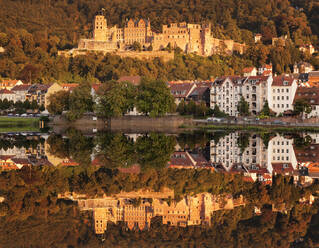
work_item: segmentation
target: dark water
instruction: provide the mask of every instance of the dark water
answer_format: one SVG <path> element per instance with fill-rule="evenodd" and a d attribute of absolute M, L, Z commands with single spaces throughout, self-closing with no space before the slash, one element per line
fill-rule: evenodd
<path fill-rule="evenodd" d="M 93 136 L 86 136 L 75 130 L 70 130 L 62 136 L 54 134 L 2 134 L 0 145 L 0 247 L 317 247 L 319 243 L 319 202 L 317 198 L 319 190 L 319 135 L 310 133 L 280 133 L 216 132 L 212 133 L 198 132 L 169 135 L 159 133 L 137 134 L 113 133 L 99 133 Z"/>

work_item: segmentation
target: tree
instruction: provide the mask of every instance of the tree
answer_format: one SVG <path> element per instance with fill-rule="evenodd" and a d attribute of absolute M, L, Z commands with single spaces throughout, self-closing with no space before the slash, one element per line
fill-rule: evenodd
<path fill-rule="evenodd" d="M 308 114 L 311 113 L 312 109 L 311 105 L 308 103 L 306 99 L 298 99 L 294 104 L 294 113 L 297 115 L 302 115 L 304 113 Z"/>
<path fill-rule="evenodd" d="M 270 116 L 270 110 L 269 105 L 267 100 L 266 100 L 260 114 L 264 115 L 265 116 Z"/>
<path fill-rule="evenodd" d="M 63 113 L 62 112 L 69 109 L 69 101 L 70 95 L 69 91 L 67 91 L 61 90 L 49 96 L 49 104 L 47 108 L 50 113 L 55 115 L 59 115 Z"/>
<path fill-rule="evenodd" d="M 142 49 L 141 44 L 139 42 L 135 41 L 132 45 L 132 49 L 135 51 L 141 51 Z"/>
<path fill-rule="evenodd" d="M 69 100 L 69 111 L 67 114 L 67 118 L 72 121 L 81 118 L 85 112 L 89 112 L 92 111 L 93 103 L 92 97 L 90 92 L 91 88 L 89 84 L 83 84 L 78 87 L 74 89 L 70 95 Z"/>
<path fill-rule="evenodd" d="M 134 108 L 135 101 L 136 97 L 136 89 L 134 85 L 129 82 L 116 82 L 114 81 L 109 83 L 102 87 L 101 92 L 98 97 L 98 103 L 95 108 L 99 116 L 104 117 L 118 117 L 123 115 Z"/>
<path fill-rule="evenodd" d="M 240 115 L 244 116 L 248 116 L 249 114 L 249 103 L 246 101 L 245 100 L 242 96 L 241 99 L 238 103 L 237 109 L 238 109 Z"/>
<path fill-rule="evenodd" d="M 142 81 L 138 88 L 137 107 L 138 111 L 153 117 L 161 116 L 167 113 L 175 111 L 175 107 L 174 99 L 169 89 L 164 81 L 156 80 L 146 81 L 148 80 L 142 80 Z"/>

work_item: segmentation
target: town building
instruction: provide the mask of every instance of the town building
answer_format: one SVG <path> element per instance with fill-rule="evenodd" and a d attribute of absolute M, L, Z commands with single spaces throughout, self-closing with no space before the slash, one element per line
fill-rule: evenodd
<path fill-rule="evenodd" d="M 247 67 L 243 69 L 243 76 L 245 77 L 252 76 L 256 76 L 257 74 L 257 69 L 254 67 Z"/>
<path fill-rule="evenodd" d="M 311 55 L 316 52 L 316 51 L 313 45 L 311 44 L 305 44 L 307 45 L 303 45 L 299 46 L 299 50 L 304 53 L 307 53 Z"/>
<path fill-rule="evenodd" d="M 59 91 L 63 90 L 63 87 L 56 83 L 52 83 L 50 84 L 33 84 L 28 91 L 27 99 L 31 102 L 32 100 L 36 101 L 39 106 L 43 105 L 45 108 L 46 110 L 49 103 L 49 96 Z"/>
<path fill-rule="evenodd" d="M 14 86 L 11 90 L 15 95 L 15 99 L 14 102 L 18 102 L 19 101 L 23 102 L 27 100 L 27 96 L 28 92 L 31 87 L 31 85 L 29 84 L 21 84 L 23 85 L 18 85 Z"/>
<path fill-rule="evenodd" d="M 308 73 L 308 83 L 319 83 L 319 71 L 312 71 Z"/>
<path fill-rule="evenodd" d="M 299 62 L 297 65 L 297 62 L 294 66 L 293 71 L 294 74 L 304 73 L 308 73 L 314 70 L 314 68 L 310 63 L 306 62 Z"/>
<path fill-rule="evenodd" d="M 257 33 L 257 34 L 254 35 L 254 39 L 255 43 L 256 43 L 260 42 L 262 38 L 262 34 Z"/>
<path fill-rule="evenodd" d="M 282 76 L 276 76 L 278 77 L 274 77 L 272 82 L 270 91 L 269 92 L 268 102 L 270 109 L 276 113 L 276 114 L 280 114 L 290 110 L 291 112 L 293 109 L 293 102 L 294 98 L 297 88 L 297 81 L 296 79 L 292 77 Z"/>
<path fill-rule="evenodd" d="M 14 92 L 10 90 L 6 89 L 0 89 L 0 98 L 2 101 L 6 99 L 6 100 L 10 101 L 15 102 L 15 97 L 16 97 Z"/>
<path fill-rule="evenodd" d="M 311 112 L 309 113 L 303 113 L 303 118 L 319 117 L 319 87 L 298 87 L 298 88 L 294 97 L 293 103 L 296 103 L 297 100 L 303 100 L 307 103 L 311 105 Z"/>
<path fill-rule="evenodd" d="M 0 81 L 0 89 L 4 89 L 11 90 L 14 86 L 18 85 L 22 85 L 24 83 L 20 80 L 14 80 L 8 79 L 4 79 Z"/>
<path fill-rule="evenodd" d="M 231 116 L 238 116 L 239 114 L 237 107 L 238 103 L 241 99 L 242 91 L 242 87 L 243 83 L 247 80 L 247 77 L 235 76 L 225 76 L 216 79 L 213 83 L 211 87 L 210 96 L 210 108 L 213 109 L 218 106 L 220 110 L 227 114 Z"/>
<path fill-rule="evenodd" d="M 181 82 L 182 83 L 174 82 L 168 82 L 168 86 L 171 92 L 171 93 L 175 99 L 175 104 L 178 105 L 183 101 L 185 101 L 186 102 L 192 91 L 196 88 L 196 84 L 191 82 L 187 83 Z"/>
<path fill-rule="evenodd" d="M 262 65 L 262 66 L 258 68 L 258 75 L 267 76 L 273 75 L 272 74 L 272 64 L 266 64 Z"/>
<path fill-rule="evenodd" d="M 251 76 L 247 77 L 233 76 L 228 76 L 224 77 L 218 78 L 212 83 L 210 100 L 211 100 L 210 106 L 213 110 L 217 104 L 220 110 L 231 116 L 238 116 L 239 114 L 237 107 L 239 102 L 243 98 L 249 105 L 249 111 L 255 115 L 259 113 L 262 109 L 269 97 L 272 80 L 272 76 Z"/>

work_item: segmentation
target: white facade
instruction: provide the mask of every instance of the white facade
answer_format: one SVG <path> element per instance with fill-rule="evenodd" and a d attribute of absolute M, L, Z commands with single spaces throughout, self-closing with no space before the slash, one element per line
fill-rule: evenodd
<path fill-rule="evenodd" d="M 270 90 L 268 99 L 269 107 L 269 108 L 277 114 L 283 113 L 288 110 L 293 110 L 293 102 L 294 98 L 297 88 L 297 80 L 295 79 L 290 78 L 286 77 L 278 77 L 274 79 L 271 88 L 271 92 Z"/>
<path fill-rule="evenodd" d="M 238 116 L 238 111 L 237 109 L 238 103 L 241 99 L 242 89 L 242 85 L 246 79 L 245 77 L 225 77 L 216 79 L 212 85 L 210 95 L 210 106 L 213 110 L 216 104 L 220 109 L 220 110 L 231 116 Z"/>

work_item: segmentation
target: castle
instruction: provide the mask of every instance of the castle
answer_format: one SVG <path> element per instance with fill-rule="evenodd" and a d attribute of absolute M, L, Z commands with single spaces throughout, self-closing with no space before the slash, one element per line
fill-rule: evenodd
<path fill-rule="evenodd" d="M 189 24 L 185 22 L 177 23 L 172 23 L 168 25 L 163 25 L 161 33 L 152 32 L 150 20 L 146 19 L 142 19 L 135 21 L 131 19 L 126 22 L 123 28 L 120 28 L 116 26 L 108 27 L 106 18 L 103 13 L 99 13 L 94 17 L 93 26 L 93 35 L 92 39 L 81 39 L 76 50 L 99 51 L 107 52 L 126 51 L 131 49 L 131 45 L 135 42 L 140 43 L 143 50 L 161 51 L 162 50 L 169 46 L 172 48 L 179 48 L 186 53 L 195 53 L 202 56 L 208 56 L 213 54 L 224 53 L 230 54 L 235 51 L 241 54 L 244 52 L 245 44 L 241 44 L 233 41 L 234 40 L 222 40 L 213 37 L 211 30 L 211 24 Z"/>

